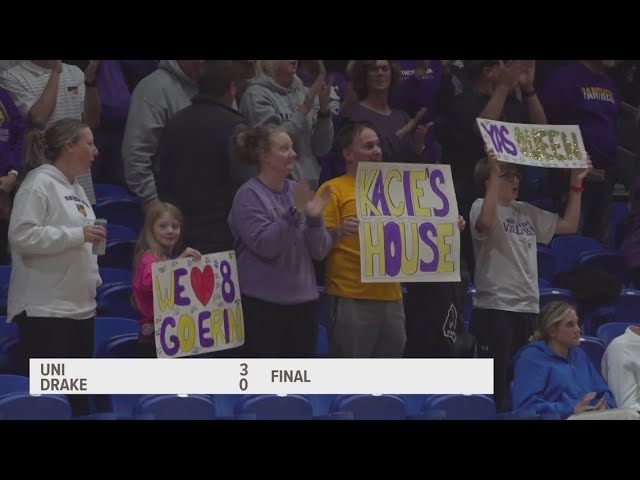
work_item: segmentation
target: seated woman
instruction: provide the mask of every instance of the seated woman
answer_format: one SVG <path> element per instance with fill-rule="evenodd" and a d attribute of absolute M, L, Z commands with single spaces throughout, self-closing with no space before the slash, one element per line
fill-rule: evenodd
<path fill-rule="evenodd" d="M 539 316 L 538 327 L 532 338 L 532 342 L 521 349 L 515 356 L 515 371 L 513 387 L 513 404 L 515 410 L 533 410 L 538 414 L 557 414 L 564 419 L 574 414 L 590 410 L 603 410 L 616 407 L 612 393 L 580 345 L 580 331 L 577 314 L 572 306 L 565 302 L 551 302 L 544 307 Z M 593 405 L 596 396 L 602 397 Z"/>

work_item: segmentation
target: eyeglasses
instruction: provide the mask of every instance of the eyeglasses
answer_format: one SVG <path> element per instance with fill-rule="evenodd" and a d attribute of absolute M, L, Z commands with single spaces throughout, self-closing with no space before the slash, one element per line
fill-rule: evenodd
<path fill-rule="evenodd" d="M 519 173 L 515 172 L 508 172 L 499 176 L 499 178 L 504 179 L 509 182 L 513 182 L 514 178 L 516 178 L 520 181 L 522 177 L 523 176 Z"/>
<path fill-rule="evenodd" d="M 390 71 L 391 67 L 388 65 L 372 65 L 368 67 L 368 73 L 373 74 L 377 73 L 379 71 L 383 72 L 381 73 L 386 73 Z"/>

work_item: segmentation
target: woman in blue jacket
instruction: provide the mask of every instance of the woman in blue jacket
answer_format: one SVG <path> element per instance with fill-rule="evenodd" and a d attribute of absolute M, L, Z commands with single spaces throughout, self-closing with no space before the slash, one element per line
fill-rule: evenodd
<path fill-rule="evenodd" d="M 590 410 L 602 410 L 616 407 L 612 394 L 607 385 L 580 345 L 580 329 L 577 315 L 573 307 L 565 302 L 550 302 L 539 314 L 538 329 L 531 338 L 532 342 L 521 349 L 515 356 L 515 371 L 513 387 L 513 404 L 515 410 L 533 410 L 538 414 L 555 414 L 564 419 L 574 414 Z"/>

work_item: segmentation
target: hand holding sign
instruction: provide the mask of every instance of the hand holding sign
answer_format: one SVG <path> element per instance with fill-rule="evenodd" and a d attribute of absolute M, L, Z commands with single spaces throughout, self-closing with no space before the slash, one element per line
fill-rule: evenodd
<path fill-rule="evenodd" d="M 590 157 L 589 156 L 587 168 L 573 169 L 571 171 L 571 185 L 575 187 L 581 187 L 583 182 L 585 178 L 593 168 Z"/>
<path fill-rule="evenodd" d="M 192 258 L 196 260 L 200 260 L 202 256 L 202 255 L 199 251 L 192 248 L 186 248 L 184 251 L 178 258 Z"/>
<path fill-rule="evenodd" d="M 485 145 L 485 150 L 487 157 L 490 171 L 490 175 L 495 175 L 496 179 L 502 173 L 499 166 L 497 157 L 493 149 L 490 148 Z"/>
<path fill-rule="evenodd" d="M 340 236 L 345 237 L 350 236 L 358 234 L 360 222 L 358 218 L 354 217 L 346 217 L 340 227 Z"/>

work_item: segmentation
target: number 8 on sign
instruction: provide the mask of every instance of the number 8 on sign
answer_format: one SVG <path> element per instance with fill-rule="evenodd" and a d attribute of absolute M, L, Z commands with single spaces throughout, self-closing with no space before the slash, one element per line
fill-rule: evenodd
<path fill-rule="evenodd" d="M 241 391 L 246 391 L 248 387 L 248 381 L 246 377 L 248 374 L 248 366 L 245 362 L 240 364 L 241 369 L 240 376 L 246 378 L 241 378 L 239 382 L 239 387 Z"/>
<path fill-rule="evenodd" d="M 222 295 L 224 300 L 228 303 L 232 302 L 235 298 L 235 287 L 231 276 L 232 272 L 231 266 L 228 261 L 225 260 L 220 263 L 220 270 L 222 277 L 223 281 L 222 286 Z"/>

